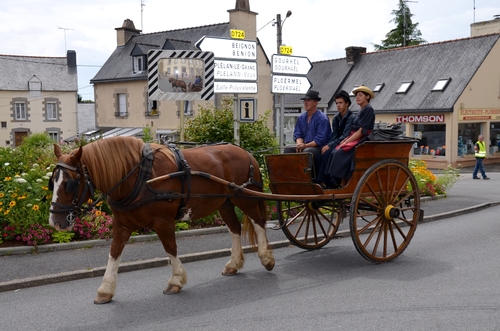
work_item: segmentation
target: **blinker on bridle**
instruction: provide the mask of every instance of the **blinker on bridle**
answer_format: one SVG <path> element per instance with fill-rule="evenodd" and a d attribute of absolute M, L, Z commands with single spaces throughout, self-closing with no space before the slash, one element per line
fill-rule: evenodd
<path fill-rule="evenodd" d="M 55 210 L 49 209 L 49 213 L 67 213 L 66 219 L 70 227 L 76 219 L 77 216 L 93 208 L 98 201 L 94 202 L 85 208 L 83 206 L 84 200 L 87 192 L 90 192 L 90 196 L 93 197 L 94 193 L 94 186 L 85 166 L 79 167 L 74 167 L 64 163 L 58 162 L 54 171 L 59 170 L 63 172 L 67 170 L 78 173 L 76 179 L 70 177 L 66 182 L 65 189 L 67 193 L 73 194 L 73 197 L 71 205 L 62 204 L 54 202 L 50 202 L 52 206 L 59 208 Z M 80 180 L 84 177 L 84 190 L 79 200 L 78 193 L 80 185 Z M 49 189 L 53 191 L 52 177 L 49 181 Z"/>

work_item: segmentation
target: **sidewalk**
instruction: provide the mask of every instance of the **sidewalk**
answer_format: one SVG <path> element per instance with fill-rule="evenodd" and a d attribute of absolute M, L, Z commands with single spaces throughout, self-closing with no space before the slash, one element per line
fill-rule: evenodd
<path fill-rule="evenodd" d="M 0 263 L 2 270 L 0 277 L 0 292 L 65 281 L 93 277 L 100 277 L 104 274 L 109 252 L 109 242 L 100 241 L 39 246 L 38 254 L 31 254 L 31 247 L 4 248 L 0 249 Z M 427 198 L 421 199 L 421 207 L 424 211 L 424 222 L 436 221 L 440 219 L 453 217 L 457 215 L 473 212 L 500 204 L 499 188 L 500 182 L 500 164 L 493 167 L 485 166 L 487 174 L 491 180 L 472 180 L 472 168 L 462 168 L 459 181 L 450 189 L 446 197 L 433 200 Z M 199 260 L 230 255 L 231 239 L 225 227 L 180 232 L 177 241 L 179 255 L 184 263 Z M 125 247 L 120 270 L 122 272 L 154 267 L 165 266 L 168 262 L 161 243 L 150 236 L 133 237 L 134 242 Z M 270 243 L 274 249 L 291 245 L 282 232 L 268 229 L 267 233 Z M 349 219 L 345 218 L 337 236 L 349 236 Z M 334 241 L 328 245 L 336 245 Z M 151 239 L 155 241 L 141 241 Z"/>

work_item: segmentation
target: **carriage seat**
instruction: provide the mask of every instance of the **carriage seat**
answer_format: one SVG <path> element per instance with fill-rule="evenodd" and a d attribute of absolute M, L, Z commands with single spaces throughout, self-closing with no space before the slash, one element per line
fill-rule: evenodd
<path fill-rule="evenodd" d="M 313 182 L 314 174 L 314 162 L 312 153 L 292 153 L 290 154 L 274 154 L 265 156 L 270 189 L 273 194 L 297 195 L 312 194 L 324 194 L 321 186 Z"/>

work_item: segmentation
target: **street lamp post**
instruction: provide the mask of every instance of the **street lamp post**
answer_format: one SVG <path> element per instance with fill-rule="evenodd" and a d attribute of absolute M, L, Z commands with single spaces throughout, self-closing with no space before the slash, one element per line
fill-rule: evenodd
<path fill-rule="evenodd" d="M 276 111 L 278 103 L 280 106 L 279 116 L 277 119 L 277 129 L 279 146 L 282 147 L 284 140 L 284 94 L 275 94 L 274 99 L 274 108 Z M 275 54 L 280 54 L 280 48 L 282 44 L 282 28 L 287 18 L 291 16 L 292 12 L 288 10 L 286 15 L 285 20 L 281 21 L 281 14 L 277 14 L 276 18 L 277 36 L 277 53 Z"/>

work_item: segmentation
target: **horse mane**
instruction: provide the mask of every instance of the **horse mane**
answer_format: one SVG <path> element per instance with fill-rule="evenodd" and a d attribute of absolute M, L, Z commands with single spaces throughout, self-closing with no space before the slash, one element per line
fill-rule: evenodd
<path fill-rule="evenodd" d="M 131 171 L 140 161 L 142 157 L 142 151 L 144 144 L 143 140 L 133 137 L 110 137 L 112 138 L 101 139 L 83 146 L 82 155 L 80 163 L 86 167 L 92 180 L 98 189 L 104 193 L 107 193 Z M 167 157 L 175 162 L 175 158 L 172 152 L 167 148 L 162 148 L 158 144 L 154 147 L 160 147 L 160 152 L 166 155 Z M 60 161 L 68 163 L 70 156 L 78 151 L 74 149 L 71 153 L 64 155 Z M 113 193 L 119 195 L 124 194 L 120 190 L 122 186 L 118 186 Z"/>

